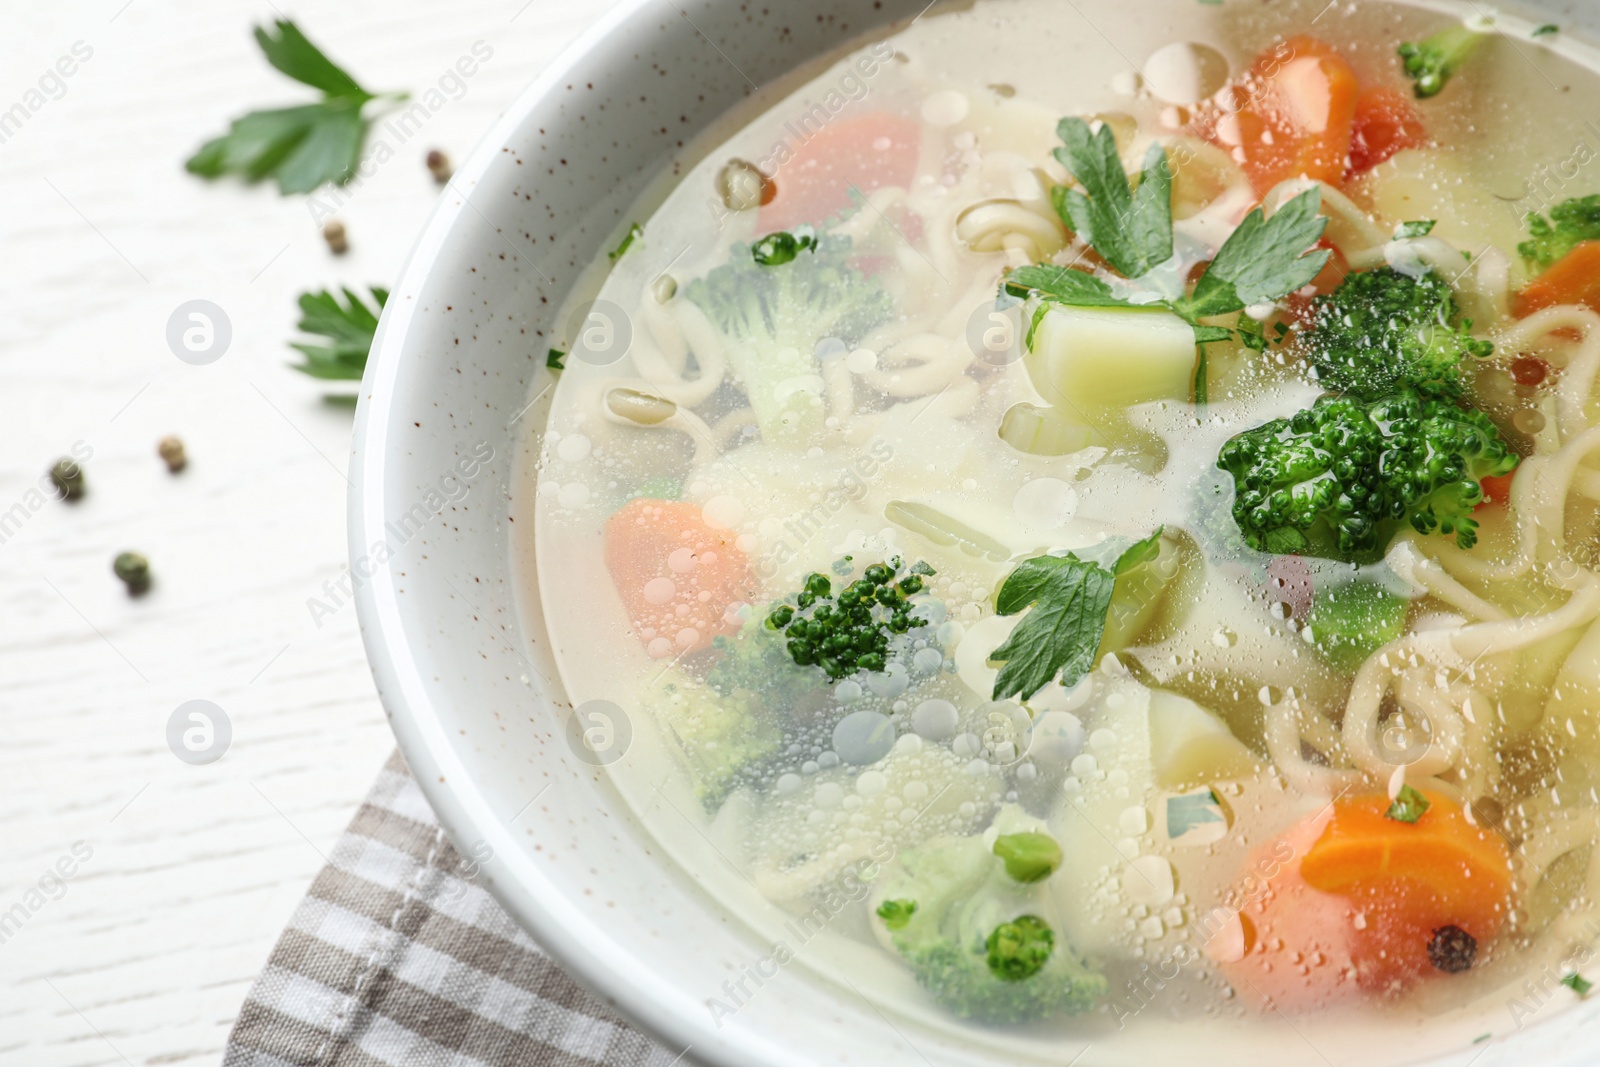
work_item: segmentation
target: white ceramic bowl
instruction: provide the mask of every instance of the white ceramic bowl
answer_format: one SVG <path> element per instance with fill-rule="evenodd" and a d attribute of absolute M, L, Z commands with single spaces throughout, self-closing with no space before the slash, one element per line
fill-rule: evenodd
<path fill-rule="evenodd" d="M 524 623 L 513 586 L 509 498 L 521 422 L 543 418 L 544 359 L 557 310 L 580 273 L 616 232 L 630 203 L 691 137 L 752 92 L 745 71 L 766 81 L 876 26 L 917 15 L 927 0 L 789 0 L 764 6 L 736 0 L 622 0 L 525 91 L 459 172 L 420 239 L 384 314 L 357 414 L 350 521 L 359 610 L 376 681 L 406 757 L 452 839 L 463 852 L 492 853 L 479 878 L 508 911 L 572 973 L 674 1052 L 719 1066 L 1017 1064 L 909 1020 L 892 1020 L 854 993 L 798 966 L 784 968 L 731 1017 L 714 1020 L 708 1001 L 770 951 L 691 881 L 672 872 L 600 771 L 576 759 L 564 733 L 569 712 L 539 623 Z M 1585 1007 L 1531 1032 L 1514 1050 L 1552 1062 L 1592 1063 L 1581 1047 L 1596 1012 Z M 1570 28 L 1600 26 L 1593 0 L 1527 5 Z M 1074 0 L 1074 5 L 1126 18 L 1127 0 Z"/>

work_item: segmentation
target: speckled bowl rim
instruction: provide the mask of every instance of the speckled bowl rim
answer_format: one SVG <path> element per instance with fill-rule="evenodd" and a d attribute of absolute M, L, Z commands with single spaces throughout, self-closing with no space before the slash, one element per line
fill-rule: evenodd
<path fill-rule="evenodd" d="M 486 882 L 491 894 L 559 965 L 653 1037 L 676 1049 L 694 1047 L 697 1059 L 732 1067 L 783 1061 L 782 1049 L 738 1026 L 728 1027 L 711 1037 L 703 1014 L 683 1015 L 670 1010 L 670 980 L 650 972 L 548 881 L 474 783 L 411 653 L 411 641 L 401 620 L 404 613 L 391 572 L 381 567 L 371 581 L 357 586 L 357 608 L 371 669 L 397 740 L 421 789 L 452 841 L 487 840 L 505 874 Z M 384 477 L 397 381 L 409 370 L 399 351 L 421 309 L 416 301 L 390 301 L 374 339 L 371 366 L 362 387 L 354 425 L 349 520 L 351 559 L 360 559 L 386 522 Z M 571 72 L 591 50 L 642 12 L 659 5 L 658 0 L 621 0 L 559 53 L 511 103 L 456 173 L 456 184 L 471 189 L 501 158 L 499 146 L 514 141 L 531 111 L 564 86 Z M 443 196 L 437 204 L 404 265 L 394 292 L 419 291 L 444 247 L 455 238 L 458 223 L 469 211 L 464 197 Z"/>

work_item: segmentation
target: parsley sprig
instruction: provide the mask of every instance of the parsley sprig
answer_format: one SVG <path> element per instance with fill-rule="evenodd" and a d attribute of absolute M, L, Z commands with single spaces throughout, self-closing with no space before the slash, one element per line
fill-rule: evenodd
<path fill-rule="evenodd" d="M 323 343 L 291 342 L 291 347 L 302 353 L 306 360 L 293 368 L 314 378 L 333 381 L 358 381 L 362 378 L 374 338 L 381 311 L 390 295 L 387 289 L 372 287 L 373 306 L 368 306 L 357 293 L 347 288 L 343 290 L 344 301 L 330 291 L 302 294 L 299 298 L 301 317 L 297 328 L 303 333 L 324 338 Z M 330 393 L 326 399 L 338 403 L 350 402 L 350 397 Z"/>
<path fill-rule="evenodd" d="M 1129 182 L 1110 126 L 1094 131 L 1084 119 L 1071 117 L 1062 119 L 1057 131 L 1063 145 L 1054 154 L 1082 188 L 1058 187 L 1051 192 L 1057 213 L 1120 277 L 1094 274 L 1071 267 L 1045 264 L 1023 267 L 1010 273 L 1003 284 L 1012 295 L 1041 297 L 1031 325 L 1035 329 L 1052 304 L 1081 307 L 1151 307 L 1175 312 L 1193 327 L 1197 345 L 1231 339 L 1237 331 L 1200 322 L 1275 301 L 1309 284 L 1328 262 L 1331 252 L 1315 248 L 1328 222 L 1320 216 L 1321 192 L 1313 188 L 1284 204 L 1269 220 L 1260 207 L 1251 212 L 1218 251 L 1190 293 L 1176 293 L 1159 272 L 1176 264 L 1171 198 L 1172 172 L 1164 146 L 1155 143 L 1147 153 L 1136 185 Z M 1196 402 L 1205 402 L 1204 352 L 1196 382 Z M 1247 327 L 1241 333 L 1260 333 Z"/>
<path fill-rule="evenodd" d="M 236 173 L 252 183 L 272 176 L 283 194 L 308 193 L 326 183 L 345 184 L 354 176 L 371 121 L 364 116 L 365 105 L 380 99 L 403 100 L 407 94 L 371 94 L 313 44 L 291 20 L 277 20 L 272 31 L 257 26 L 254 37 L 269 63 L 286 76 L 322 92 L 320 103 L 250 112 L 232 122 L 227 133 L 206 143 L 186 162 L 187 171 L 209 180 Z"/>
<path fill-rule="evenodd" d="M 1070 553 L 1063 556 L 1041 556 L 1022 562 L 1003 583 L 997 597 L 996 612 L 1003 617 L 1029 611 L 1005 642 L 988 656 L 989 661 L 1001 663 L 991 698 L 999 701 L 1015 695 L 1026 701 L 1059 675 L 1063 687 L 1072 688 L 1092 669 L 1104 632 L 1117 578 L 1157 556 L 1162 529 L 1153 534 L 1123 550 L 1109 567 Z"/>

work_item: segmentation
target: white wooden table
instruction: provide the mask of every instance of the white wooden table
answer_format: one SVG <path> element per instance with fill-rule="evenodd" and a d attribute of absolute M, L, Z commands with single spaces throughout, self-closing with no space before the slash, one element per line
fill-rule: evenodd
<path fill-rule="evenodd" d="M 268 68 L 249 28 L 278 14 L 271 0 L 64 0 L 8 4 L 0 51 L 0 679 L 0 1064 L 215 1064 L 239 1005 L 282 927 L 392 746 L 349 605 L 318 621 L 307 606 L 343 568 L 350 412 L 320 404 L 321 385 L 288 369 L 298 292 L 333 284 L 392 283 L 437 193 L 422 159 L 435 146 L 460 160 L 532 75 L 610 4 L 546 0 L 347 0 L 298 4 L 291 12 L 308 34 L 371 89 L 426 91 L 482 40 L 494 53 L 422 126 L 341 207 L 352 251 L 333 258 L 302 197 L 281 198 L 273 185 L 206 184 L 183 173 L 186 155 L 245 109 L 305 102 L 314 95 Z M 166 344 L 167 319 L 180 304 L 200 297 L 221 306 L 233 326 L 230 350 L 209 367 L 181 363 Z M 209 767 L 181 763 L 166 743 L 167 718 L 189 699 L 213 700 L 232 722 L 232 747 Z M 87 451 L 88 497 L 73 506 L 34 495 L 41 474 L 75 447 Z M 157 581 L 149 596 L 131 601 L 109 567 L 124 548 L 147 554 Z M 187 442 L 189 470 L 169 476 L 154 447 L 169 432 Z M 38 80 L 75 48 L 93 53 L 59 83 Z"/>

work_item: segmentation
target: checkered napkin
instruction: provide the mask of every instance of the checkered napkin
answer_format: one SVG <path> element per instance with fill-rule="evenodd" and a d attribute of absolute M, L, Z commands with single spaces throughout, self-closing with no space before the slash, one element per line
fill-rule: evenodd
<path fill-rule="evenodd" d="M 472 870 L 450 844 L 399 753 L 394 754 L 284 931 L 240 1012 L 226 1051 L 223 1067 L 590 1067 L 670 1067 L 678 1058 L 653 1043 L 565 975 L 466 872 Z"/>

